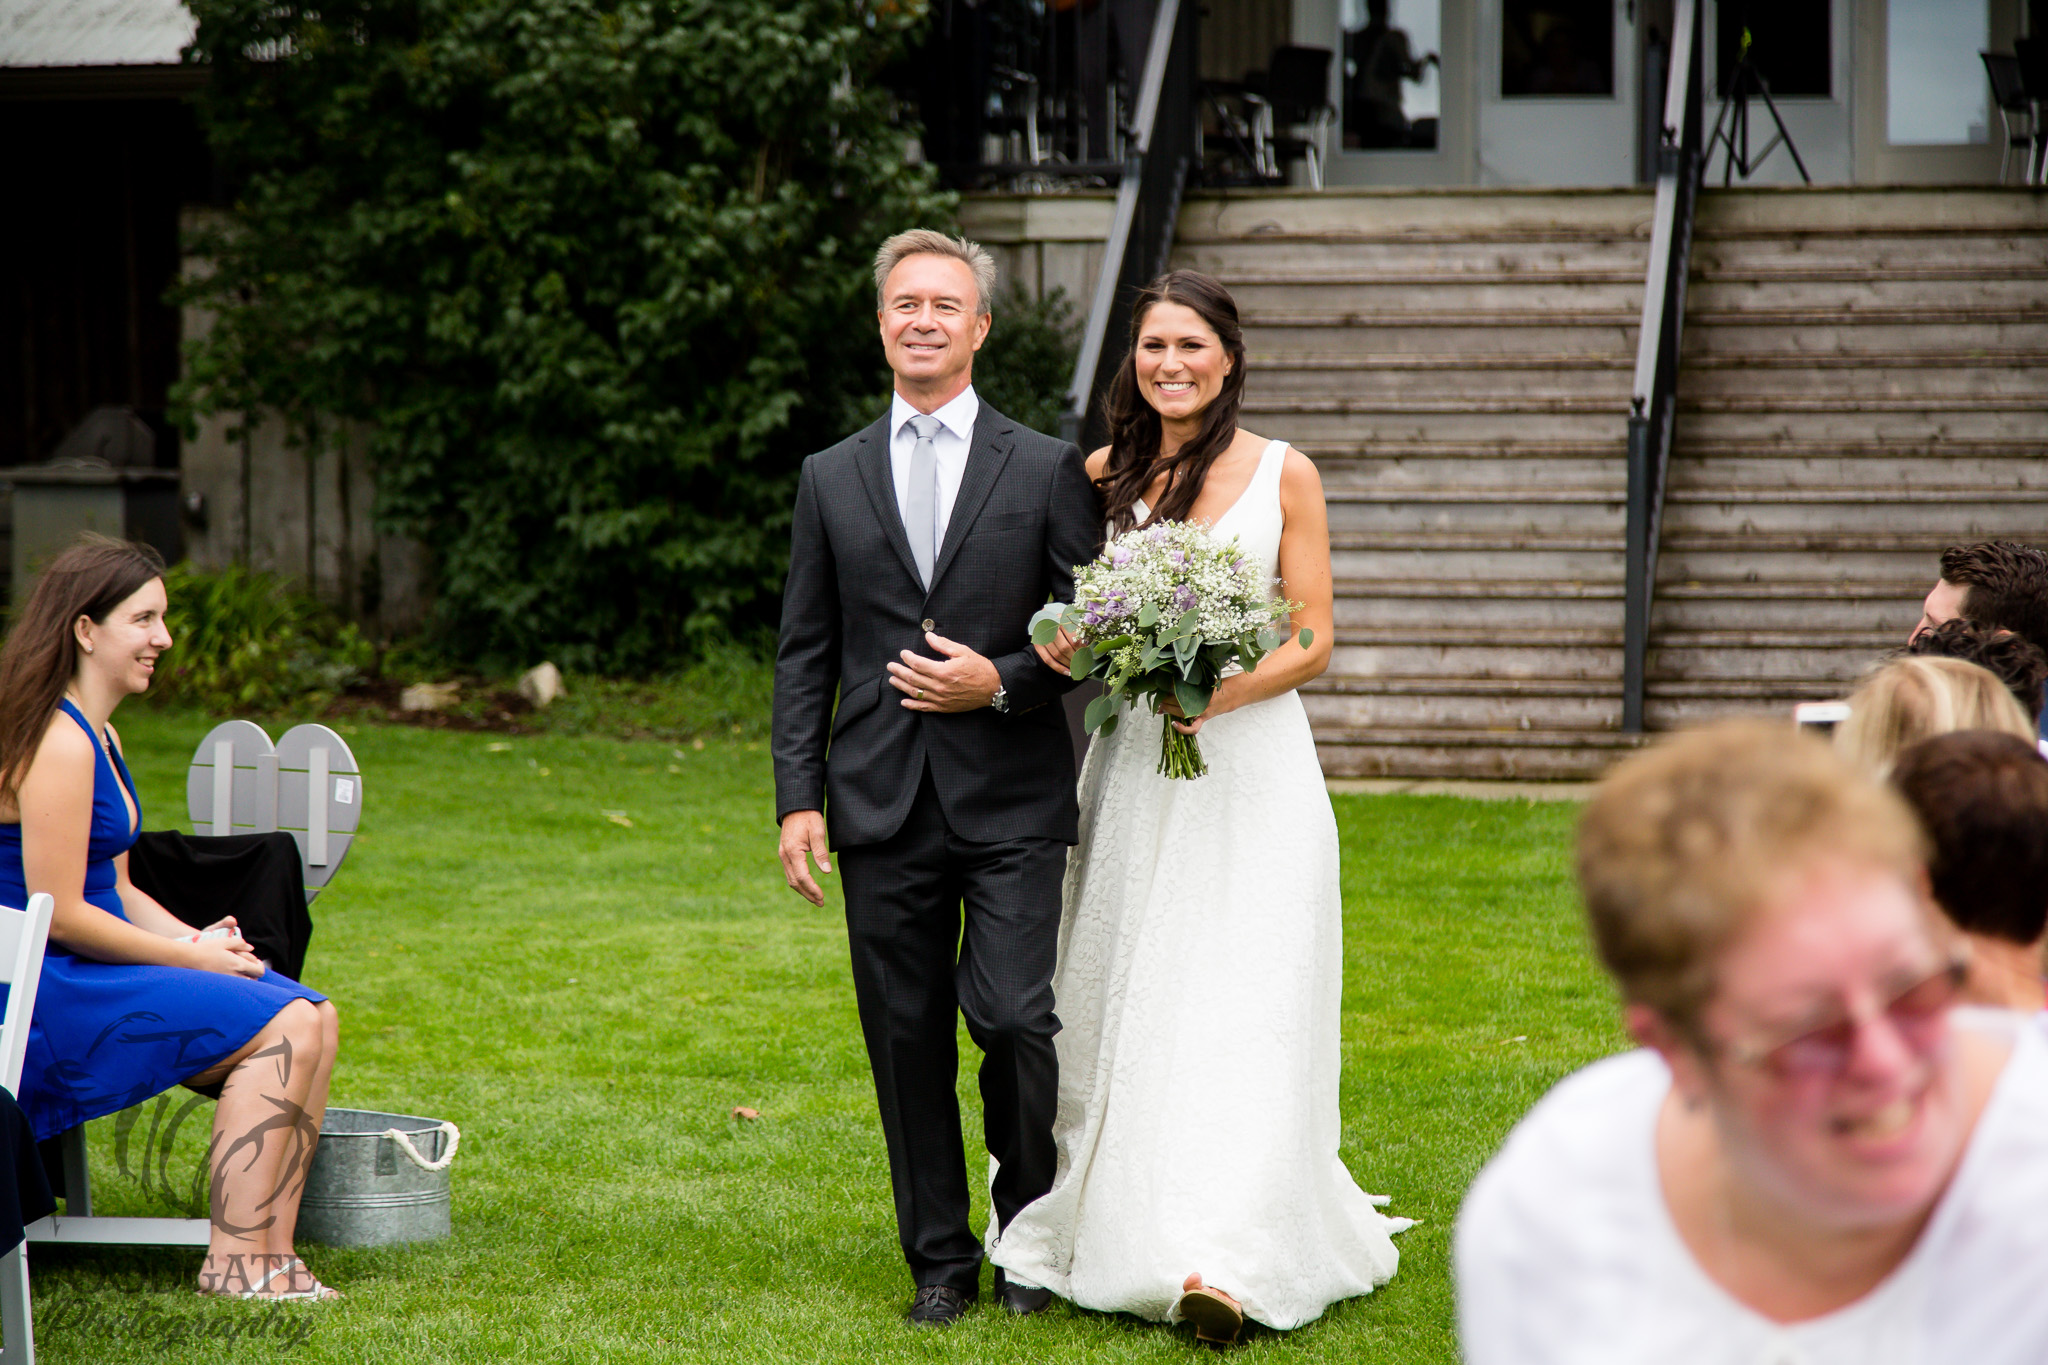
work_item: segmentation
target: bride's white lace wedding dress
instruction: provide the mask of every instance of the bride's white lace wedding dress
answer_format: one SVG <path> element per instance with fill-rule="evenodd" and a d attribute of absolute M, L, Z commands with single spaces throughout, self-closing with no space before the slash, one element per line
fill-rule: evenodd
<path fill-rule="evenodd" d="M 991 1259 L 1016 1281 L 1044 1287 L 1081 1306 L 1167 1320 L 1191 1271 L 1240 1300 L 1248 1317 L 1276 1328 L 1296 1327 L 1390 1279 L 1400 1259 L 1390 1237 L 1411 1222 L 1382 1215 L 1339 1159 L 1341 912 L 1337 831 L 1302 703 L 1293 691 L 1215 718 L 1198 733 L 1209 775 L 1192 781 L 1159 776 L 1160 723 L 1144 710 L 1125 710 L 1113 735 L 1092 743 L 1080 778 L 1081 840 L 1069 857 L 1055 987 L 1059 1032 L 1058 1168 L 1053 1188 L 991 1237 Z M 1276 572 L 1283 520 L 1278 488 L 1286 445 L 1270 444 L 1247 491 L 1213 526 Z"/>

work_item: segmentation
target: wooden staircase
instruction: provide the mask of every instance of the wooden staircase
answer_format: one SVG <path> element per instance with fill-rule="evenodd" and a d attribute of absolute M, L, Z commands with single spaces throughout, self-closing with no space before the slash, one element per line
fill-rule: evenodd
<path fill-rule="evenodd" d="M 1342 191 L 1192 195 L 1183 206 L 1175 261 L 1219 275 L 1240 301 L 1250 355 L 1246 427 L 1287 439 L 1319 462 L 1329 500 L 1338 591 L 1336 655 L 1307 698 L 1330 775 L 1563 779 L 1593 776 L 1638 739 L 1620 734 L 1625 427 L 1652 207 L 1647 191 Z M 1796 699 L 1837 694 L 1863 669 L 1904 640 L 1946 542 L 1995 536 L 2048 541 L 2048 195 L 2022 191 L 1739 190 L 1702 195 L 1649 669 L 1648 720 L 1653 731 L 1736 710 L 1781 713 Z"/>

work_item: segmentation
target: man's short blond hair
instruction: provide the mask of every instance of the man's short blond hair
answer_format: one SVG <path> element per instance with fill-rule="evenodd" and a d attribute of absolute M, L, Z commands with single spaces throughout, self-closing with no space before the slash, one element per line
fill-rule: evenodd
<path fill-rule="evenodd" d="M 1922 740 L 1961 730 L 1995 730 L 2033 743 L 2037 729 L 2005 684 L 1986 668 L 1963 660 L 1932 656 L 1912 656 L 1889 661 L 1872 673 L 1850 696 L 1850 716 L 1838 725 L 1834 738 L 1837 748 L 1872 774 L 1886 777 L 1899 753 Z"/>
<path fill-rule="evenodd" d="M 1721 952 L 1786 879 L 1827 860 L 1892 873 L 1914 883 L 1924 867 L 1923 837 L 1911 810 L 1895 792 L 1860 771 L 1823 741 L 1797 732 L 1790 724 L 1740 719 L 1692 730 L 1627 759 L 1601 784 L 1580 820 L 1576 865 L 1596 949 L 1627 1001 L 1649 1006 L 1681 1029 L 1692 1029 L 1715 988 L 1714 967 Z"/>
<path fill-rule="evenodd" d="M 883 294 L 889 274 L 907 257 L 922 254 L 938 255 L 962 261 L 972 272 L 978 291 L 978 314 L 989 315 L 992 311 L 992 299 L 997 279 L 996 264 L 989 252 L 979 244 L 962 237 L 958 238 L 930 229 L 913 229 L 893 235 L 882 243 L 875 256 L 874 271 L 878 308 L 887 306 Z"/>

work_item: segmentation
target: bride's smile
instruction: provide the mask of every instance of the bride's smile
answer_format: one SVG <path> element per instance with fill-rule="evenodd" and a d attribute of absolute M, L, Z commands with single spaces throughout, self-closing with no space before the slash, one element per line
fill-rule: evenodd
<path fill-rule="evenodd" d="M 1167 299 L 1156 303 L 1147 312 L 1132 355 L 1138 386 L 1146 402 L 1156 410 L 1171 433 L 1177 424 L 1193 424 L 1217 397 L 1234 365 L 1209 324 L 1193 308 Z"/>

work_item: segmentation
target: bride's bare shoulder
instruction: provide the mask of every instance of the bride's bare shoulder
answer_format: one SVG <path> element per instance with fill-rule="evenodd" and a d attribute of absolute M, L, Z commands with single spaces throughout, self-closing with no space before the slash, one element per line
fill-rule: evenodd
<path fill-rule="evenodd" d="M 1106 470 L 1110 454 L 1110 447 L 1106 445 L 1097 449 L 1086 458 L 1085 465 L 1087 472 L 1091 479 L 1100 479 Z"/>

